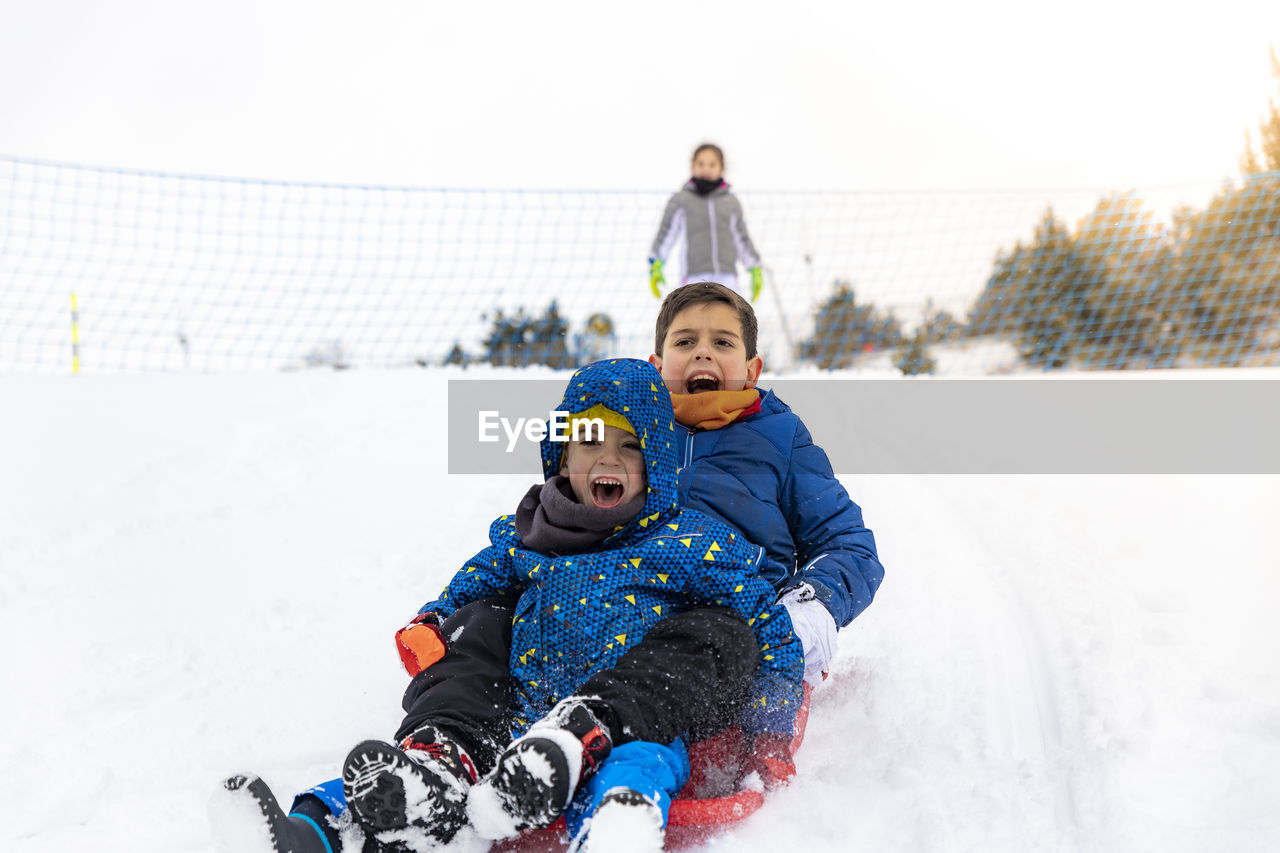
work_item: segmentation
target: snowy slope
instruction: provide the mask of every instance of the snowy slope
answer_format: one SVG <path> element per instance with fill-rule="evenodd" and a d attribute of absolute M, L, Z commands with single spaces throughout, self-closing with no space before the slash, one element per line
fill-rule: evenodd
<path fill-rule="evenodd" d="M 212 849 L 204 806 L 220 777 L 246 768 L 261 773 L 282 795 L 336 774 L 337 762 L 358 739 L 392 733 L 404 683 L 390 635 L 483 542 L 489 519 L 509 509 L 530 479 L 446 476 L 443 372 L 402 371 L 260 375 L 0 378 L 0 684 L 0 800 L 8 805 L 0 849 L 25 853 L 206 853 Z M 1280 839 L 1280 619 L 1280 545 L 1273 531 L 1280 500 L 1278 478 L 883 478 L 846 481 L 876 533 L 889 576 L 875 604 L 845 633 L 834 677 L 818 690 L 798 781 L 731 835 L 707 845 L 713 851 L 794 849 L 799 838 L 807 851 L 1098 850 L 1272 850 Z"/>

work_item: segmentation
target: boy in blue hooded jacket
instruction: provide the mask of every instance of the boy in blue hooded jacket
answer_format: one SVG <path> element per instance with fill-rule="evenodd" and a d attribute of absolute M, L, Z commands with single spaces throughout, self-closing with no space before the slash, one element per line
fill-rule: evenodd
<path fill-rule="evenodd" d="M 363 831 L 366 851 L 420 850 L 451 841 L 467 823 L 483 838 L 499 838 L 550 824 L 565 811 L 573 835 L 611 811 L 644 809 L 660 849 L 666 806 L 688 776 L 688 761 L 678 734 L 711 733 L 736 720 L 749 734 L 789 738 L 801 697 L 802 657 L 786 609 L 774 602 L 776 592 L 757 575 L 764 552 L 726 524 L 677 504 L 676 435 L 670 399 L 655 368 L 635 359 L 591 364 L 574 373 L 560 407 L 577 421 L 603 423 L 603 436 L 565 442 L 550 434 L 541 443 L 545 482 L 529 490 L 516 512 L 492 523 L 489 547 L 477 554 L 398 637 L 403 659 L 416 676 L 406 693 L 399 745 L 369 740 L 353 749 L 343 767 L 343 799 Z M 276 851 L 336 851 L 343 839 L 323 813 L 283 815 L 260 779 L 235 776 L 226 787 L 247 792 L 264 815 Z M 308 803 L 333 795 L 314 788 Z"/>
<path fill-rule="evenodd" d="M 678 487 L 681 503 L 727 522 L 765 550 L 760 573 L 780 592 L 804 647 L 806 680 L 816 684 L 835 654 L 837 628 L 847 625 L 870 604 L 884 576 L 872 532 L 864 525 L 862 512 L 835 476 L 824 450 L 814 443 L 802 420 L 773 394 L 757 387 L 764 364 L 757 351 L 757 320 L 749 303 L 731 289 L 709 282 L 697 282 L 672 291 L 661 305 L 655 329 L 655 350 L 649 361 L 659 369 L 673 399 L 680 469 Z"/>

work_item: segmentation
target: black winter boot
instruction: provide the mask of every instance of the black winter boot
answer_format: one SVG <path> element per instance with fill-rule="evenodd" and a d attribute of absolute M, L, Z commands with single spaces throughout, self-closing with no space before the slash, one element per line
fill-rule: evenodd
<path fill-rule="evenodd" d="M 560 703 L 544 718 L 533 725 L 527 733 L 510 744 L 498 759 L 495 768 L 472 789 L 467 805 L 467 814 L 478 835 L 483 838 L 496 839 L 512 836 L 526 829 L 550 826 L 564 811 L 579 784 L 597 769 L 611 751 L 612 741 L 608 730 L 581 699 L 570 697 Z"/>
<path fill-rule="evenodd" d="M 467 752 L 433 726 L 425 726 L 403 740 L 400 747 L 378 741 L 365 741 L 352 750 L 345 761 L 342 775 L 344 792 L 354 818 L 389 851 L 413 849 L 412 839 L 424 837 L 440 844 L 450 842 L 467 820 L 465 806 L 469 789 L 478 777 Z"/>
<path fill-rule="evenodd" d="M 255 775 L 237 775 L 226 779 L 210 803 L 210 816 L 218 849 L 223 853 L 339 853 L 341 848 L 337 832 L 330 827 L 327 841 L 325 830 L 310 819 L 286 814 L 265 782 Z"/>

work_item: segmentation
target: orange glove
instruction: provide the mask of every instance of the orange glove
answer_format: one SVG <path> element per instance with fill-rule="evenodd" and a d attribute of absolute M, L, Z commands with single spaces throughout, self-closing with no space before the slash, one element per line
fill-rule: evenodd
<path fill-rule="evenodd" d="M 441 659 L 447 650 L 447 643 L 440 629 L 438 616 L 431 612 L 418 613 L 412 621 L 398 631 L 395 636 L 398 651 L 405 669 L 411 676 L 415 676 L 428 668 Z"/>
<path fill-rule="evenodd" d="M 757 773 L 766 790 L 775 790 L 789 784 L 796 771 L 791 751 L 792 736 L 775 733 L 762 733 L 754 736 L 748 749 L 743 763 L 742 774 L 743 779 L 753 773 Z"/>

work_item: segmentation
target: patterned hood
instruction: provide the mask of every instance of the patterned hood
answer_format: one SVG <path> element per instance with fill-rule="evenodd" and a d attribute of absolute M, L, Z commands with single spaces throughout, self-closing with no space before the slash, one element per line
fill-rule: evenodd
<path fill-rule="evenodd" d="M 570 379 L 563 399 L 556 409 L 572 416 L 584 413 L 596 406 L 602 406 L 625 420 L 641 443 L 647 479 L 647 494 L 643 510 L 633 519 L 613 533 L 605 543 L 612 545 L 629 542 L 642 535 L 651 524 L 662 523 L 664 518 L 678 512 L 676 471 L 677 465 L 675 429 L 671 400 L 658 371 L 646 361 L 634 359 L 610 359 L 589 364 L 576 371 Z M 544 477 L 548 479 L 559 471 L 566 442 L 555 441 L 549 433 L 541 442 Z"/>

